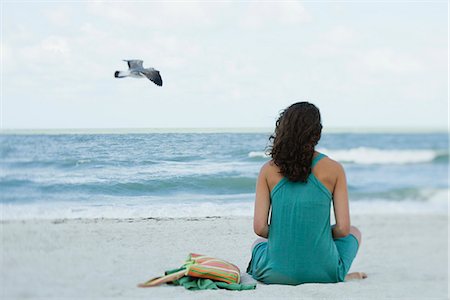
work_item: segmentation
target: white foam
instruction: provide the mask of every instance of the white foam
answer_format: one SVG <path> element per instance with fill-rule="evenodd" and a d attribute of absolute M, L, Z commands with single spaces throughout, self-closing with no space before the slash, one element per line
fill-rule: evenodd
<path fill-rule="evenodd" d="M 160 204 L 140 205 L 132 206 L 123 204 L 87 205 L 71 205 L 67 203 L 57 203 L 41 205 L 8 205 L 4 204 L 0 205 L 2 214 L 2 220 L 42 219 L 71 219 L 84 218 L 88 219 L 101 218 L 115 218 L 119 219 L 136 218 L 175 218 L 198 217 L 227 216 L 252 216 L 253 212 L 253 202 L 247 202 L 220 204 L 209 202 L 194 204 Z"/>
<path fill-rule="evenodd" d="M 251 151 L 253 152 L 249 152 L 248 155 L 249 158 L 261 157 L 262 158 L 267 158 L 269 157 L 265 152 L 255 151 Z"/>
<path fill-rule="evenodd" d="M 382 149 L 362 147 L 338 150 L 320 148 L 318 151 L 326 154 L 331 158 L 340 162 L 362 164 L 366 165 L 371 164 L 397 164 L 420 163 L 433 161 L 439 154 L 437 151 L 429 150 L 409 149 L 411 150 L 387 149 Z"/>
<path fill-rule="evenodd" d="M 87 204 L 63 202 L 58 203 L 34 204 L 0 204 L 1 220 L 43 219 L 71 219 L 84 218 L 88 219 L 103 218 L 125 219 L 132 218 L 177 218 L 200 217 L 211 217 L 215 216 L 224 217 L 236 216 L 253 217 L 253 200 L 245 201 L 219 202 L 179 203 L 143 203 L 134 205 L 125 203 L 107 204 Z M 444 215 L 448 214 L 448 190 L 441 190 L 426 201 L 403 200 L 405 201 L 371 200 L 350 201 L 351 214 L 433 214 Z"/>
<path fill-rule="evenodd" d="M 331 158 L 340 162 L 347 163 L 354 163 L 367 165 L 374 164 L 400 164 L 417 163 L 430 162 L 437 158 L 440 154 L 438 151 L 430 150 L 408 149 L 410 150 L 394 149 L 382 149 L 366 147 L 357 147 L 359 148 L 343 149 L 335 149 L 317 148 L 318 151 L 327 155 Z M 270 158 L 265 152 L 259 151 L 253 151 L 248 153 L 248 158 Z"/>
<path fill-rule="evenodd" d="M 403 214 L 414 215 L 427 214 L 448 215 L 448 203 L 443 201 L 437 202 L 435 203 L 419 201 L 398 201 L 376 200 L 373 201 L 356 201 L 351 203 L 351 214 L 357 214 L 355 215 L 364 214 L 388 214 L 390 215 Z"/>

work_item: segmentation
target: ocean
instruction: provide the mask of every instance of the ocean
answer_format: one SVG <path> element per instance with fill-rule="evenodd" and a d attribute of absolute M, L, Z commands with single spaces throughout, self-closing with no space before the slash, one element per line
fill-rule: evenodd
<path fill-rule="evenodd" d="M 252 216 L 256 178 L 260 168 L 269 158 L 264 153 L 271 132 L 199 132 L 95 133 L 74 133 L 59 134 L 25 133 L 0 134 L 1 171 L 0 176 L 0 200 L 2 219 L 55 218 L 132 218 L 242 216 Z M 351 213 L 447 213 L 449 184 L 448 179 L 448 164 L 449 154 L 447 133 L 342 133 L 324 133 L 318 145 L 317 150 L 342 163 L 347 175 Z"/>

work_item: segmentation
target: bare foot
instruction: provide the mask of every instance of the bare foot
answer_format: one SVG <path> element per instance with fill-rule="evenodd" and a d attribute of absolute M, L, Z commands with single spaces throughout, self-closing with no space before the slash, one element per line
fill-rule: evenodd
<path fill-rule="evenodd" d="M 354 280 L 358 280 L 367 278 L 367 274 L 363 272 L 351 272 L 353 273 L 348 273 L 345 278 L 345 281 Z"/>

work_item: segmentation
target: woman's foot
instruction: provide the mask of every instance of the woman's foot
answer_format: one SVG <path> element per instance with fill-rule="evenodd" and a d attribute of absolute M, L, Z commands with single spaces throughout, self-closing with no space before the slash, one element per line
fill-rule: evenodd
<path fill-rule="evenodd" d="M 363 272 L 351 272 L 353 273 L 348 273 L 345 278 L 345 281 L 354 280 L 358 280 L 367 278 L 367 274 Z"/>

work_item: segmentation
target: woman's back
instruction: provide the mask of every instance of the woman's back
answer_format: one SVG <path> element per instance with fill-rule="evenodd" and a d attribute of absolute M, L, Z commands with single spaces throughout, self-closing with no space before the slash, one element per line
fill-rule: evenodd
<path fill-rule="evenodd" d="M 344 276 L 337 249 L 333 239 L 330 224 L 330 211 L 332 196 L 328 188 L 318 180 L 314 172 L 309 175 L 306 183 L 292 182 L 283 176 L 273 187 L 272 185 L 280 175 L 276 172 L 269 171 L 268 184 L 271 189 L 270 195 L 272 208 L 268 242 L 257 245 L 253 259 L 253 268 L 248 268 L 254 278 L 266 283 L 298 284 L 309 282 L 333 282 L 342 281 Z M 317 162 L 326 156 L 319 153 L 313 160 L 312 165 L 313 171 Z M 331 181 L 334 174 L 325 172 L 321 177 Z"/>
<path fill-rule="evenodd" d="M 316 106 L 307 102 L 299 102 L 291 105 L 280 113 L 274 132 L 269 139 L 272 143 L 268 148 L 272 160 L 263 166 L 258 176 L 256 187 L 253 226 L 254 231 L 259 237 L 252 246 L 252 258 L 246 271 L 256 279 L 266 283 L 295 284 L 310 282 L 333 282 L 344 281 L 358 250 L 361 238 L 361 234 L 357 228 L 351 225 L 350 218 L 346 177 L 343 167 L 338 163 L 315 151 L 316 146 L 321 138 L 322 127 L 320 113 Z M 330 227 L 330 216 L 331 200 L 333 205 L 336 224 Z M 365 274 L 356 272 L 349 277 L 364 278 Z"/>

